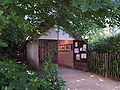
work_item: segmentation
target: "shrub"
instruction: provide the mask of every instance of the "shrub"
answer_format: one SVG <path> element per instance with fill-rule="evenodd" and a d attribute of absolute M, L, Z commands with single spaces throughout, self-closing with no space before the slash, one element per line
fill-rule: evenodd
<path fill-rule="evenodd" d="M 104 60 L 103 59 L 99 59 L 95 60 L 96 59 L 91 59 L 88 61 L 89 65 L 89 69 L 88 67 L 89 71 L 98 73 L 102 73 L 106 71 L 104 65 Z"/>
<path fill-rule="evenodd" d="M 61 87 L 64 85 L 64 81 L 60 78 L 59 78 L 57 74 L 58 72 L 55 66 L 56 65 L 53 65 L 50 61 L 46 61 L 43 67 L 44 67 L 43 71 L 45 72 L 41 74 L 41 76 L 37 73 L 32 71 L 28 71 L 26 66 L 18 65 L 14 60 L 10 60 L 10 59 L 4 57 L 0 57 L 0 90 L 60 90 L 64 89 Z M 53 68 L 50 68 L 51 67 Z"/>
<path fill-rule="evenodd" d="M 39 90 L 62 90 L 65 88 L 62 86 L 65 86 L 65 80 L 64 82 L 62 78 L 58 76 L 58 72 L 59 72 L 55 64 L 51 64 L 53 63 L 51 62 L 49 57 L 48 56 L 44 62 L 43 69 L 42 67 L 43 70 L 40 76 L 42 79 L 43 80 L 39 80 L 37 77 L 36 80 L 32 80 L 32 83 L 30 83 L 34 86 L 39 88 Z"/>
<path fill-rule="evenodd" d="M 120 33 L 110 36 L 106 37 L 102 37 L 96 40 L 89 43 L 89 48 L 91 52 L 105 52 L 109 53 L 114 52 L 120 52 Z"/>
<path fill-rule="evenodd" d="M 25 66 L 20 65 L 16 64 L 17 63 L 13 60 L 11 60 L 9 59 L 4 57 L 0 57 L 0 79 L 1 77 L 0 82 L 0 89 L 5 90 L 14 90 L 12 89 L 17 90 L 23 90 L 30 89 L 31 87 L 29 84 L 29 83 L 32 77 L 33 78 L 34 78 L 38 76 L 37 73 L 31 71 L 27 71 L 27 67 Z"/>
<path fill-rule="evenodd" d="M 118 75 L 120 75 L 120 67 L 119 69 L 120 64 L 120 60 L 113 60 L 111 65 L 112 65 L 110 69 L 110 71 L 111 71 L 117 74 Z"/>

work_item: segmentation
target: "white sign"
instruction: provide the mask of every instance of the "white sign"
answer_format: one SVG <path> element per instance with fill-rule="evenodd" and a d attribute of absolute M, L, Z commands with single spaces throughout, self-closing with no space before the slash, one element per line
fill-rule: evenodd
<path fill-rule="evenodd" d="M 83 51 L 86 51 L 87 47 L 87 45 L 85 44 L 83 44 Z"/>
<path fill-rule="evenodd" d="M 86 59 L 87 58 L 87 54 L 86 53 L 82 53 L 81 55 L 81 59 Z"/>

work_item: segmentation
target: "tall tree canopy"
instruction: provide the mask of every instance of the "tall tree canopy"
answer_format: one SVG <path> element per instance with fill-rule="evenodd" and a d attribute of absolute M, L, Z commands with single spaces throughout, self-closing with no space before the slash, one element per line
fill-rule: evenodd
<path fill-rule="evenodd" d="M 105 27 L 106 23 L 107 24 L 111 25 L 118 24 L 119 14 L 120 14 L 119 5 L 120 4 L 119 0 L 1 0 L 0 3 L 0 21 L 1 19 L 0 29 L 2 29 L 7 26 L 5 25 L 11 24 L 15 25 L 16 28 L 20 29 L 24 29 L 25 31 L 29 30 L 29 33 L 34 29 L 38 30 L 40 32 L 44 32 L 43 29 L 44 27 L 46 31 L 47 26 L 48 28 L 56 24 L 65 28 L 68 28 L 64 30 L 74 31 L 76 30 L 81 32 L 88 28 L 89 27 L 94 23 L 100 26 Z"/>
<path fill-rule="evenodd" d="M 120 6 L 120 1 L 118 0 L 0 0 L 0 41 L 6 41 L 9 45 L 9 43 L 13 43 L 8 46 L 11 46 L 11 48 L 15 48 L 15 44 L 19 49 L 21 46 L 21 42 L 26 39 L 26 37 L 30 36 L 34 36 L 36 34 L 42 34 L 47 30 L 52 27 L 56 24 L 58 27 L 61 26 L 66 30 L 64 31 L 71 33 L 75 33 L 79 35 L 81 35 L 95 29 L 92 28 L 95 28 L 104 27 L 107 25 L 112 26 L 117 25 L 119 26 L 120 25 L 119 20 L 120 22 L 120 9 L 119 4 Z"/>

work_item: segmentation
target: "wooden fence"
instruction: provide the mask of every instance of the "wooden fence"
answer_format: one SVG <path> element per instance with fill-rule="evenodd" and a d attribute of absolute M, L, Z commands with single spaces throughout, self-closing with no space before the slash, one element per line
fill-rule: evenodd
<path fill-rule="evenodd" d="M 89 69 L 90 71 L 104 76 L 107 77 L 118 80 L 120 80 L 120 53 L 92 53 L 91 55 L 90 53 L 89 60 Z"/>

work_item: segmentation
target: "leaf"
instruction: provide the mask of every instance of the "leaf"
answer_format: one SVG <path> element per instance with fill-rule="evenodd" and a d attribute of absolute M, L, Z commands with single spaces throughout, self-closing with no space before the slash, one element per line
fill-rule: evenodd
<path fill-rule="evenodd" d="M 88 3 L 86 4 L 81 6 L 81 10 L 84 12 L 89 10 L 89 4 Z"/>
<path fill-rule="evenodd" d="M 81 1 L 78 1 L 74 0 L 71 2 L 73 6 L 79 6 Z"/>
<path fill-rule="evenodd" d="M 11 3 L 11 0 L 2 0 L 1 6 L 2 5 L 3 5 Z"/>
<path fill-rule="evenodd" d="M 95 11 L 95 10 L 99 9 L 99 5 L 97 4 L 91 4 L 90 7 L 91 9 Z"/>
<path fill-rule="evenodd" d="M 0 10 L 0 16 L 4 13 L 2 12 L 4 11 Z"/>
<path fill-rule="evenodd" d="M 7 47 L 9 45 L 7 43 L 0 41 L 0 47 Z"/>
<path fill-rule="evenodd" d="M 116 13 L 120 15 L 120 10 L 117 10 Z"/>

